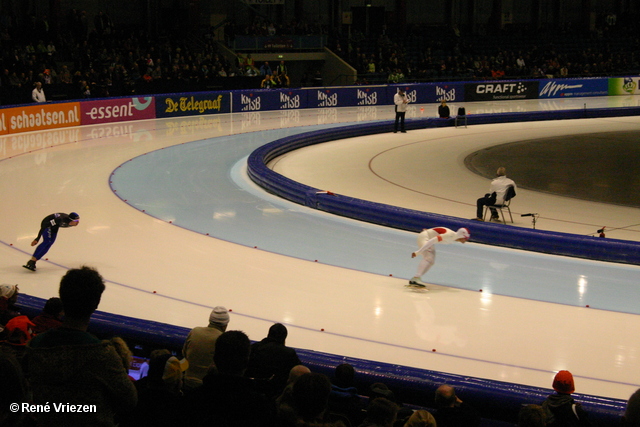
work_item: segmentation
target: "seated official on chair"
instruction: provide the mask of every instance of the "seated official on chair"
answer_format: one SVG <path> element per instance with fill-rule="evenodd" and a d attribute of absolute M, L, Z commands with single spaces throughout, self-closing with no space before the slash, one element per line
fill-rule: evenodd
<path fill-rule="evenodd" d="M 496 176 L 491 183 L 489 193 L 477 200 L 477 212 L 475 220 L 483 221 L 484 219 L 483 211 L 485 206 L 491 210 L 491 221 L 500 221 L 500 218 L 498 214 L 498 209 L 502 210 L 501 208 L 507 203 L 506 207 L 510 214 L 510 210 L 508 204 L 511 198 L 515 196 L 516 186 L 515 182 L 513 180 L 506 177 L 506 168 L 502 167 L 497 169 Z M 511 187 L 511 197 L 507 197 L 507 190 Z"/>
<path fill-rule="evenodd" d="M 511 223 L 513 223 L 513 219 L 512 214 L 510 209 L 511 199 L 516 196 L 515 190 L 513 186 L 509 186 L 505 195 L 504 202 L 501 204 L 495 203 L 497 204 L 485 206 L 483 218 L 483 221 L 485 221 L 488 213 L 490 210 L 492 213 L 491 219 L 495 221 L 500 222 L 500 218 L 497 214 L 498 209 L 502 217 L 502 221 L 506 226 L 506 216 L 504 212 L 506 210 L 509 215 Z"/>

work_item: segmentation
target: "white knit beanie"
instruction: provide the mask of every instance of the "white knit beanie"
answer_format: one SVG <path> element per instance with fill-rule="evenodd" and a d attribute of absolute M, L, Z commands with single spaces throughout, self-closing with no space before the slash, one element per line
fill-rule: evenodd
<path fill-rule="evenodd" d="M 4 284 L 0 285 L 0 297 L 4 297 L 8 299 L 9 299 L 16 293 L 18 289 L 18 285 L 15 285 Z"/>
<path fill-rule="evenodd" d="M 228 311 L 225 307 L 221 306 L 215 306 L 212 311 L 209 318 L 209 322 L 212 323 L 222 325 L 228 325 L 230 318 Z"/>

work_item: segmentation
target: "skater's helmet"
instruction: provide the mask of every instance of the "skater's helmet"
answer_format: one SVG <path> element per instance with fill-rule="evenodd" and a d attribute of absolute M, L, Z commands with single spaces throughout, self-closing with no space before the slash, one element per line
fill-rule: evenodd
<path fill-rule="evenodd" d="M 80 219 L 79 214 L 75 212 L 71 212 L 69 215 L 69 217 L 72 221 L 76 221 Z"/>
<path fill-rule="evenodd" d="M 466 228 L 459 228 L 456 233 L 457 239 L 464 238 L 465 240 L 469 240 L 470 236 L 470 233 L 468 229 Z"/>

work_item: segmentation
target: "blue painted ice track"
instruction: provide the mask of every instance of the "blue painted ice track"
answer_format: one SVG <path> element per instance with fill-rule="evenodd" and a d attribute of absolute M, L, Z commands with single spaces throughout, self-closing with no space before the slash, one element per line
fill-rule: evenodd
<path fill-rule="evenodd" d="M 200 140 L 151 152 L 133 159 L 117 168 L 111 178 L 111 185 L 118 196 L 134 207 L 152 216 L 192 231 L 228 241 L 289 256 L 382 275 L 407 278 L 412 276 L 417 264 L 408 256 L 415 248 L 415 233 L 380 226 L 320 212 L 276 197 L 256 187 L 246 176 L 244 169 L 247 156 L 268 142 L 298 134 L 345 126 L 337 124 L 271 130 Z M 636 314 L 640 314 L 640 289 L 637 285 L 638 271 L 636 267 L 534 253 L 484 245 L 469 244 L 438 247 L 438 263 L 429 273 L 429 281 L 438 285 L 528 299 Z"/>

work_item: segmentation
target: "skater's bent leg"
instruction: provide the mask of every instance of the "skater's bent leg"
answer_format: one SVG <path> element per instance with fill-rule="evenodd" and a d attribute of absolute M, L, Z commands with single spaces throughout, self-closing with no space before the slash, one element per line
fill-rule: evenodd
<path fill-rule="evenodd" d="M 49 250 L 56 240 L 57 234 L 43 233 L 43 240 L 41 244 L 37 246 L 36 250 L 34 251 L 33 256 L 34 260 L 38 260 L 42 258 Z"/>
<path fill-rule="evenodd" d="M 51 244 L 46 242 L 42 242 L 36 249 L 32 257 L 33 260 L 38 260 L 42 258 L 49 250 L 51 246 Z"/>
<path fill-rule="evenodd" d="M 428 272 L 428 271 L 432 266 L 434 262 L 434 257 L 427 253 L 420 262 L 417 269 L 416 276 L 421 278 L 422 276 Z"/>

